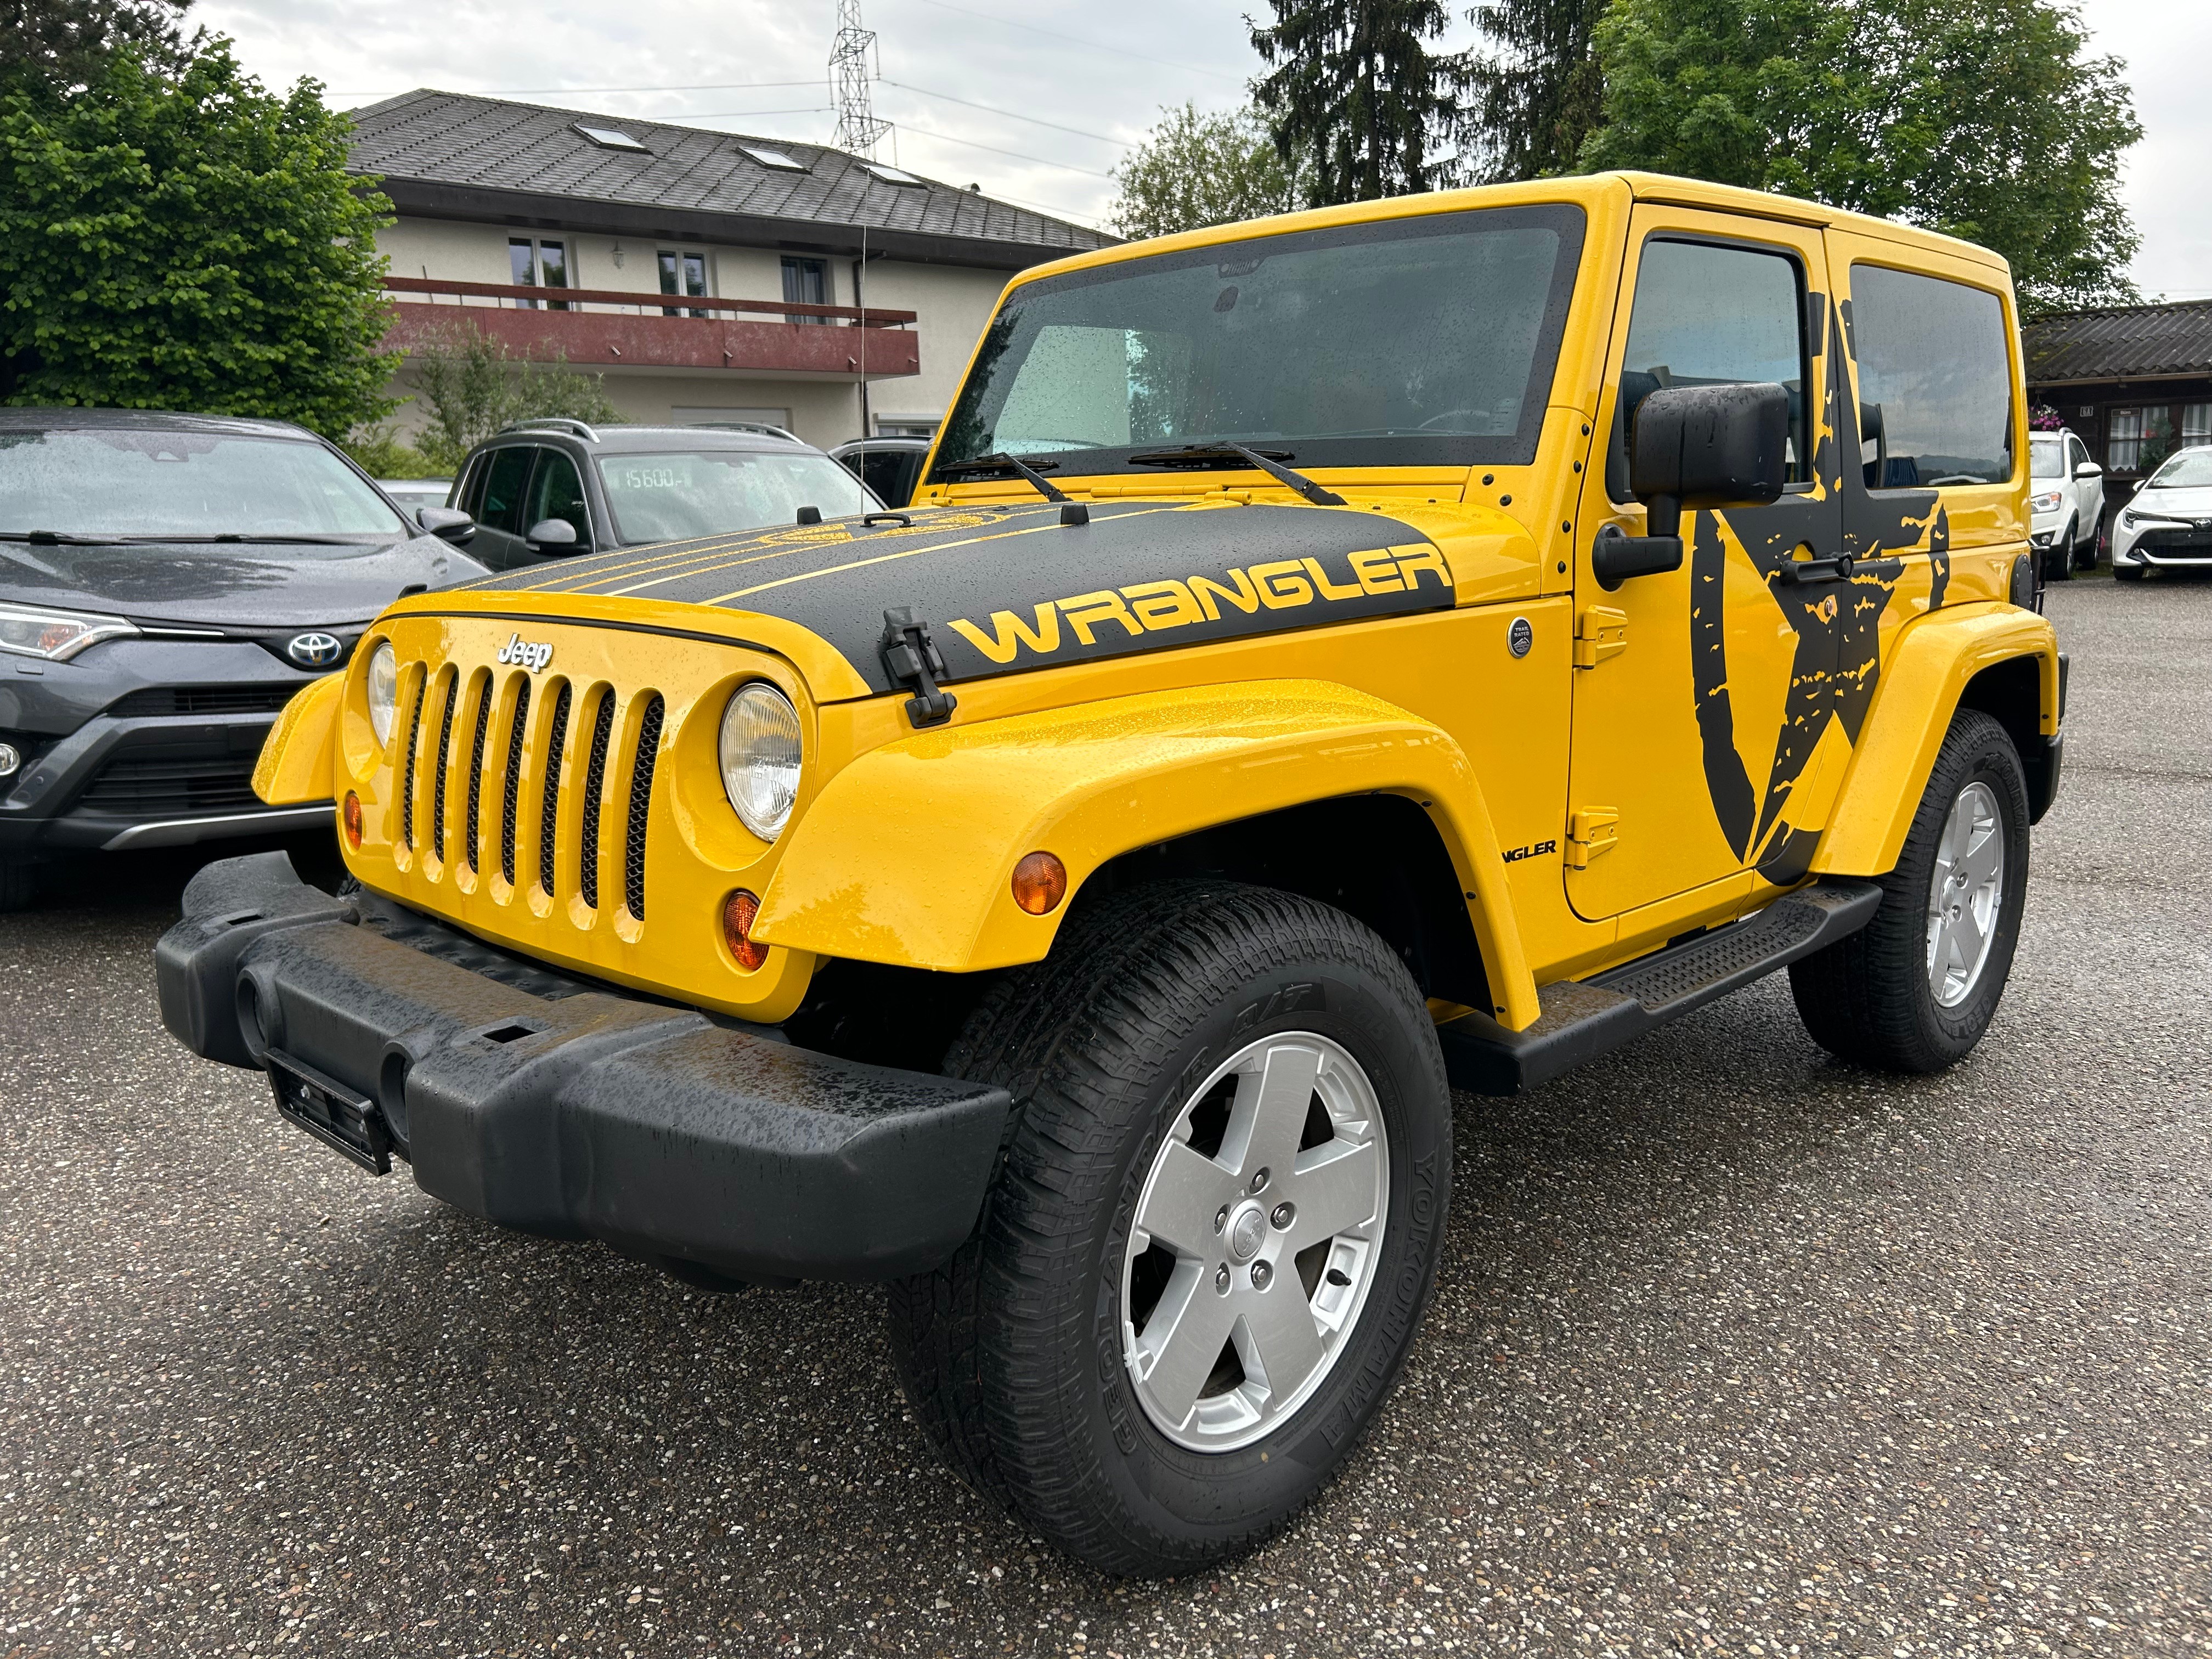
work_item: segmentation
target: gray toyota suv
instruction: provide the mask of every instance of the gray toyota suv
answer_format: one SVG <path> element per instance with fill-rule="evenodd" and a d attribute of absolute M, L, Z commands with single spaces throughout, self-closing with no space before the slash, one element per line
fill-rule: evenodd
<path fill-rule="evenodd" d="M 0 910 L 28 902 L 40 865 L 63 851 L 158 846 L 296 830 L 331 822 L 329 805 L 264 807 L 250 787 L 254 763 L 274 716 L 301 686 L 344 665 L 365 625 L 398 595 L 483 574 L 483 567 L 406 516 L 338 450 L 305 429 L 283 422 L 155 412 L 76 409 L 0 409 Z"/>

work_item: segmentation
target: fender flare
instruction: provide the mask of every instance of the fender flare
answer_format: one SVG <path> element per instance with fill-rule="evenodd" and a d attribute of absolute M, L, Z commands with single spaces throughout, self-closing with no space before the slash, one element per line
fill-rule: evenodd
<path fill-rule="evenodd" d="M 258 798 L 270 805 L 326 802 L 331 798 L 335 775 L 335 742 L 344 675 L 337 672 L 309 683 L 288 702 L 265 738 L 253 772 L 252 786 Z"/>
<path fill-rule="evenodd" d="M 1315 680 L 1270 680 L 1157 691 L 918 732 L 866 753 L 831 777 L 795 825 L 763 898 L 754 934 L 764 942 L 818 955 L 946 971 L 981 971 L 1042 960 L 1081 884 L 1110 859 L 1137 848 L 1275 810 L 1346 795 L 1389 792 L 1412 798 L 1429 813 L 1456 869 L 1503 1023 L 1520 1030 L 1539 1012 L 1486 802 L 1467 755 L 1442 729 L 1401 708 L 1340 684 Z M 1027 915 L 1012 899 L 1011 872 L 1025 854 L 1050 851 L 1067 867 L 1070 896 L 1045 917 Z"/>
<path fill-rule="evenodd" d="M 1999 601 L 1931 611 L 1907 623 L 1887 660 L 1826 829 L 1811 862 L 1810 871 L 1820 875 L 1880 876 L 1895 866 L 1939 751 L 1969 684 L 1980 673 L 2007 660 L 2036 658 L 2039 693 L 2034 727 L 2045 738 L 2056 738 L 2060 719 L 2060 674 L 2055 629 L 2045 617 Z"/>

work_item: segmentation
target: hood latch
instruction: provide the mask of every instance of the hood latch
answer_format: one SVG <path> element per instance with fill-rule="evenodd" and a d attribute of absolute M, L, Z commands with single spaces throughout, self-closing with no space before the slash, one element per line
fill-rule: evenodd
<path fill-rule="evenodd" d="M 917 730 L 948 722 L 957 704 L 957 699 L 940 688 L 936 681 L 946 672 L 945 661 L 931 638 L 927 623 L 916 617 L 911 608 L 901 607 L 884 611 L 884 631 L 879 647 L 889 677 L 897 684 L 913 688 L 916 693 L 904 704 L 910 723 Z"/>

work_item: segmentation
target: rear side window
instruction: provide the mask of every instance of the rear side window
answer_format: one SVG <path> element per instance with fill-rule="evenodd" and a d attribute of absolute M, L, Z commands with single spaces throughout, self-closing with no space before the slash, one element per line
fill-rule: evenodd
<path fill-rule="evenodd" d="M 1863 463 L 1869 488 L 1923 488 L 2003 482 L 2013 475 L 2011 377 L 2002 307 L 1996 295 L 1951 281 L 1856 264 L 1851 270 L 1851 344 L 1859 371 Z"/>

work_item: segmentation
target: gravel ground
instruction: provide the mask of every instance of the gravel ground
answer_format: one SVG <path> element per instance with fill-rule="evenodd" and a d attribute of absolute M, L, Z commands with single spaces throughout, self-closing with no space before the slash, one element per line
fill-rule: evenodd
<path fill-rule="evenodd" d="M 1460 1099 L 1459 1187 L 1441 1288 L 1403 1385 L 1343 1477 L 1278 1545 L 1231 1571 L 1177 1583 L 1119 1584 L 1073 1567 L 991 1511 L 933 1461 L 896 1391 L 873 1292 L 836 1287 L 716 1298 L 592 1248 L 524 1241 L 441 1206 L 399 1177 L 375 1182 L 275 1119 L 258 1079 L 188 1057 L 158 1027 L 149 955 L 189 866 L 172 858 L 120 866 L 0 932 L 0 1654 L 721 1654 L 1377 1655 L 1408 1651 L 1917 1655 L 2212 1652 L 2212 1122 L 2204 1072 L 2212 1006 L 2212 583 L 2123 589 L 2100 579 L 2051 596 L 2075 666 L 2066 788 L 2039 831 L 2027 937 L 1995 1030 L 1969 1063 L 1935 1080 L 1879 1080 L 1826 1061 L 1771 980 L 1527 1100 Z"/>

